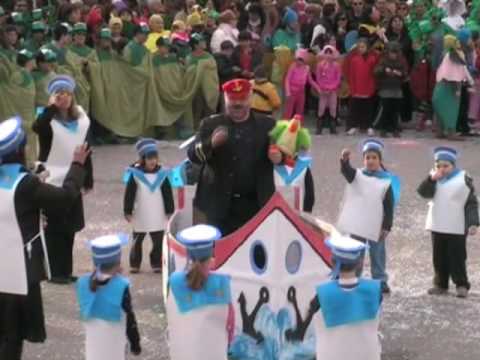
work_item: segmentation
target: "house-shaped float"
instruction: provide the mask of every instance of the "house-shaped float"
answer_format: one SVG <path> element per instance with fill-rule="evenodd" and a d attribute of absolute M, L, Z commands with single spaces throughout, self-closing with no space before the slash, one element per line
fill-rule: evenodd
<path fill-rule="evenodd" d="M 229 359 L 260 359 L 264 360 L 315 359 L 315 334 L 312 326 L 305 328 L 304 321 L 317 285 L 327 280 L 330 272 L 330 254 L 324 243 L 324 234 L 290 207 L 280 194 L 276 193 L 261 211 L 246 224 L 234 233 L 216 242 L 213 271 L 231 276 L 231 289 L 232 313 L 229 317 L 231 331 L 229 349 Z M 186 265 L 186 251 L 174 236 L 178 231 L 191 225 L 193 217 L 189 211 L 180 210 L 172 218 L 165 238 L 164 257 L 164 300 L 170 295 L 168 289 L 168 275 L 175 270 L 183 269 Z M 203 324 L 204 332 L 208 333 L 208 322 Z"/>

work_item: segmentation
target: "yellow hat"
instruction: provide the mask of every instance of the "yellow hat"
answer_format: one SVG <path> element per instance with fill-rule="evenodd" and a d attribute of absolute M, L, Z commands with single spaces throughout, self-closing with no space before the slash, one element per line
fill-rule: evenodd
<path fill-rule="evenodd" d="M 191 27 L 201 25 L 203 24 L 201 15 L 197 12 L 193 12 L 192 14 L 187 17 L 187 25 Z"/>

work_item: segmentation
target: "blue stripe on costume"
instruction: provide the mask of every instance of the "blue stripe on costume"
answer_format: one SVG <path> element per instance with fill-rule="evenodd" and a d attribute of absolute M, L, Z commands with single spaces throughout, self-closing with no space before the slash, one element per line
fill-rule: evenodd
<path fill-rule="evenodd" d="M 316 291 L 325 323 L 327 328 L 332 328 L 337 326 L 353 324 L 364 321 L 372 320 L 376 318 L 380 308 L 381 292 L 381 281 L 373 280 L 360 279 L 358 284 L 355 288 L 346 290 L 341 287 L 337 281 L 331 281 L 317 287 Z"/>
<path fill-rule="evenodd" d="M 297 178 L 302 172 L 311 166 L 312 160 L 310 157 L 300 157 L 296 160 L 294 169 L 289 174 L 285 165 L 276 165 L 274 168 L 278 175 L 282 178 L 286 185 L 291 185 Z"/>
<path fill-rule="evenodd" d="M 401 183 L 400 178 L 396 175 L 388 171 L 381 170 L 372 172 L 365 169 L 362 169 L 363 174 L 367 176 L 371 176 L 375 177 L 379 179 L 390 179 L 393 194 L 394 206 L 398 205 L 399 200 L 400 202 L 401 192 Z"/>
<path fill-rule="evenodd" d="M 163 183 L 168 176 L 170 171 L 161 169 L 157 171 L 155 180 L 151 183 L 147 178 L 142 170 L 132 167 L 128 167 L 123 176 L 123 181 L 126 185 L 132 176 L 133 176 L 146 185 L 150 190 L 152 192 L 156 191 Z"/>
<path fill-rule="evenodd" d="M 121 321 L 123 312 L 122 303 L 124 294 L 129 285 L 128 279 L 122 276 L 115 276 L 110 279 L 106 285 L 100 286 L 98 287 L 96 292 L 92 292 L 90 289 L 90 284 L 91 274 L 81 276 L 77 282 L 77 298 L 80 309 L 80 315 L 82 320 L 87 321 L 93 319 L 99 319 L 112 322 L 117 322 Z"/>
<path fill-rule="evenodd" d="M 227 305 L 231 303 L 230 276 L 217 274 L 209 274 L 206 282 L 203 288 L 197 291 L 190 289 L 187 283 L 187 274 L 184 270 L 180 272 L 176 272 L 171 275 L 169 281 L 170 287 L 180 313 L 185 313 L 211 305 Z"/>
<path fill-rule="evenodd" d="M 26 171 L 22 165 L 18 164 L 5 164 L 0 166 L 0 188 L 8 189 L 12 189 L 20 175 Z"/>

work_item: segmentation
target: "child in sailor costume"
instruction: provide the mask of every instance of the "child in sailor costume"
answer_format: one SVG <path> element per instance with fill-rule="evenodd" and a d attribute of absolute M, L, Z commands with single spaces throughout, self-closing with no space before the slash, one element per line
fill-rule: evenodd
<path fill-rule="evenodd" d="M 140 161 L 127 169 L 124 179 L 126 186 L 124 198 L 124 215 L 127 221 L 133 224 L 133 243 L 130 255 L 130 268 L 132 273 L 138 273 L 142 262 L 142 244 L 146 235 L 150 234 L 153 245 L 150 255 L 150 264 L 155 273 L 161 271 L 163 235 L 167 225 L 168 219 L 174 211 L 174 203 L 172 189 L 168 176 L 169 172 L 161 167 L 159 163 L 157 144 L 155 140 L 146 138 L 138 141 L 136 147 Z"/>
<path fill-rule="evenodd" d="M 475 235 L 479 225 L 478 202 L 472 180 L 464 171 L 456 167 L 457 153 L 455 149 L 443 146 L 435 149 L 435 166 L 429 175 L 420 185 L 417 191 L 423 198 L 430 199 L 429 208 L 425 228 L 431 232 L 433 248 L 434 286 L 427 292 L 432 295 L 440 295 L 448 293 L 449 279 L 451 277 L 456 286 L 457 296 L 463 298 L 467 297 L 470 286 L 468 279 L 466 265 L 467 254 L 466 243 L 467 235 Z"/>
<path fill-rule="evenodd" d="M 132 306 L 129 285 L 129 280 L 120 274 L 121 268 L 121 249 L 128 241 L 128 237 L 124 234 L 102 236 L 89 242 L 95 268 L 95 272 L 80 277 L 77 283 L 77 299 L 79 304 L 81 318 L 84 323 L 86 335 L 85 360 L 104 360 L 108 359 L 125 360 L 126 341 L 128 337 L 131 352 L 135 355 L 141 354 L 140 338 L 135 317 Z"/>
<path fill-rule="evenodd" d="M 282 162 L 274 166 L 274 179 L 276 190 L 282 194 L 294 209 L 310 213 L 312 212 L 315 201 L 314 183 L 312 174 L 310 169 L 312 162 L 312 158 L 306 154 L 311 145 L 311 138 L 308 129 L 301 127 L 301 117 L 297 115 L 290 121 L 277 121 L 276 125 L 270 134 L 273 142 L 269 150 L 279 150 L 282 154 Z M 303 198 L 303 205 L 300 204 Z"/>
<path fill-rule="evenodd" d="M 75 89 L 75 83 L 73 79 L 64 75 L 59 75 L 52 79 L 48 86 L 48 92 L 51 96 L 49 104 L 39 116 L 33 126 L 33 130 L 38 134 L 40 147 L 38 171 L 48 175 L 45 182 L 58 186 L 62 183 L 68 170 L 68 165 L 71 161 L 75 147 L 85 143 L 90 123 L 88 116 L 82 108 L 76 105 L 73 96 Z M 72 276 L 73 260 L 72 255 L 75 233 L 84 228 L 84 216 L 82 196 L 79 196 L 71 209 L 64 209 L 60 212 L 47 212 L 48 224 L 46 231 L 47 242 L 52 270 L 52 282 L 66 284 L 76 279 Z M 93 175 L 91 159 L 89 158 L 86 164 L 87 175 L 82 189 L 89 192 L 93 187 Z"/>
<path fill-rule="evenodd" d="M 344 236 L 333 236 L 327 240 L 326 244 L 331 248 L 333 261 L 335 268 L 332 274 L 332 280 L 318 286 L 316 290 L 317 295 L 311 302 L 308 319 L 313 319 L 316 332 L 316 358 L 332 360 L 358 359 L 365 360 L 381 360 L 381 346 L 378 335 L 379 319 L 381 311 L 382 293 L 380 281 L 360 278 L 356 277 L 356 270 L 361 264 L 366 245 L 359 241 Z"/>
<path fill-rule="evenodd" d="M 25 137 L 20 118 L 11 118 L 0 123 L 0 204 L 0 226 L 2 230 L 2 238 L 0 242 L 0 360 L 19 360 L 22 356 L 23 341 L 44 342 L 46 337 L 40 282 L 46 279 L 49 267 L 44 265 L 46 246 L 42 236 L 42 230 L 40 221 L 41 209 L 60 211 L 71 206 L 79 195 L 86 172 L 83 166 L 90 151 L 84 145 L 76 150 L 61 187 L 57 187 L 43 182 L 25 169 Z"/>
<path fill-rule="evenodd" d="M 170 293 L 167 299 L 167 306 L 170 356 L 171 360 L 190 360 L 194 359 L 227 360 L 227 356 L 229 341 L 233 334 L 231 298 L 230 276 L 208 272 L 213 254 L 214 242 L 222 237 L 219 230 L 209 225 L 197 225 L 186 229 L 177 234 L 177 239 L 187 248 L 188 264 L 186 269 L 172 273 L 169 279 Z"/>
<path fill-rule="evenodd" d="M 388 278 L 386 271 L 386 257 L 385 240 L 393 225 L 394 206 L 398 201 L 400 190 L 400 185 L 397 177 L 384 169 L 382 162 L 384 146 L 382 142 L 374 139 L 367 139 L 363 144 L 362 148 L 364 168 L 360 169 L 353 169 L 350 164 L 350 151 L 346 149 L 342 151 L 341 162 L 341 171 L 347 182 L 343 204 L 336 227 L 343 233 L 349 234 L 354 238 L 363 242 L 369 242 L 372 278 L 381 280 L 384 293 L 389 293 Z"/>

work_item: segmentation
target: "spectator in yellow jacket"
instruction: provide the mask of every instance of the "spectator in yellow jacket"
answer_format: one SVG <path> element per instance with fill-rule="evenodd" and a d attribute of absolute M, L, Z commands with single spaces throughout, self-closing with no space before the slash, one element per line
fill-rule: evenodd
<path fill-rule="evenodd" d="M 266 70 L 264 66 L 260 65 L 255 69 L 254 74 L 254 78 L 252 81 L 253 86 L 252 105 L 252 110 L 259 113 L 270 115 L 272 115 L 274 111 L 280 108 L 281 104 L 281 100 L 274 85 L 268 80 Z"/>

